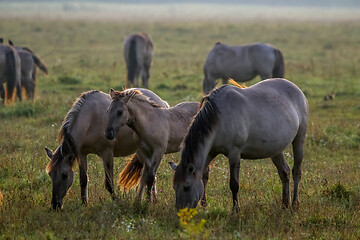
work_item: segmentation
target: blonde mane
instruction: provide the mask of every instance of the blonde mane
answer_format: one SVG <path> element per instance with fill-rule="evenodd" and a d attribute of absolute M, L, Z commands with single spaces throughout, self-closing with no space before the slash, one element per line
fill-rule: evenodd
<path fill-rule="evenodd" d="M 142 92 L 138 90 L 126 89 L 128 90 L 120 91 L 114 91 L 113 95 L 111 98 L 112 101 L 119 101 L 124 98 L 129 98 L 129 101 L 133 99 L 138 101 L 141 102 L 146 102 L 150 104 L 152 106 L 157 108 L 161 108 L 161 106 L 154 102 L 155 101 L 150 100 L 150 98 L 142 93 Z"/>

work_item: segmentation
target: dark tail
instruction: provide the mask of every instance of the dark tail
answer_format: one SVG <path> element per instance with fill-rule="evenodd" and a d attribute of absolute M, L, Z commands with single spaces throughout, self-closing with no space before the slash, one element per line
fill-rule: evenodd
<path fill-rule="evenodd" d="M 136 39 L 133 38 L 130 43 L 129 54 L 128 72 L 128 82 L 129 80 L 132 85 L 134 82 L 135 73 L 137 66 L 136 47 Z"/>
<path fill-rule="evenodd" d="M 27 47 L 23 47 L 25 48 L 21 48 L 31 53 L 33 57 L 33 59 L 37 67 L 39 67 L 46 75 L 48 74 L 48 70 L 46 64 L 36 55 L 28 48 Z"/>
<path fill-rule="evenodd" d="M 280 50 L 276 49 L 274 51 L 276 59 L 275 61 L 275 65 L 273 69 L 272 76 L 274 78 L 282 78 L 284 77 L 284 73 L 285 69 L 283 56 Z"/>
<path fill-rule="evenodd" d="M 119 176 L 118 185 L 120 186 L 121 190 L 127 191 L 136 186 L 137 186 L 140 181 L 142 168 L 143 168 L 143 165 L 139 160 L 136 154 L 135 153 L 132 160 L 128 162 L 128 163 Z"/>
<path fill-rule="evenodd" d="M 17 77 L 15 57 L 14 53 L 15 54 L 14 49 L 11 49 L 10 51 L 6 53 L 6 62 L 7 68 L 6 72 L 7 78 L 6 76 L 7 81 L 6 86 L 7 84 L 7 93 L 6 91 L 7 100 L 11 102 L 12 98 L 16 83 L 17 79 Z"/>

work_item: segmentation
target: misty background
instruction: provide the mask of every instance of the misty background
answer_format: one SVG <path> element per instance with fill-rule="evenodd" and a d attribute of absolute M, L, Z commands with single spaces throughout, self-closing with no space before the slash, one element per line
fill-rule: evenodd
<path fill-rule="evenodd" d="M 296 0 L 275 0 L 271 1 L 263 0 L 226 0 L 222 1 L 214 0 L 198 0 L 194 1 L 186 0 L 179 1 L 171 0 L 100 0 L 64 0 L 60 1 L 56 0 L 0 0 L 0 19 L 8 17 L 29 18 L 70 19 L 104 20 L 119 21 L 192 21 L 237 21 L 248 20 L 311 21 L 360 21 L 360 0 L 304 0 L 300 1 Z"/>

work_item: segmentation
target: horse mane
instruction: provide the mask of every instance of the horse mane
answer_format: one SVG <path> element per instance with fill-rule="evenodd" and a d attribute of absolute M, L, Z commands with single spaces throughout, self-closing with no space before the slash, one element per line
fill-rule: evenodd
<path fill-rule="evenodd" d="M 114 101 L 120 101 L 121 99 L 126 97 L 130 99 L 130 100 L 133 99 L 137 100 L 141 102 L 145 102 L 149 103 L 152 107 L 159 108 L 161 108 L 161 106 L 159 105 L 148 97 L 149 96 L 144 95 L 141 91 L 137 90 L 129 89 L 127 89 L 123 91 L 114 91 L 114 94 L 112 98 L 110 98 Z"/>
<path fill-rule="evenodd" d="M 226 85 L 214 90 L 208 95 L 202 99 L 200 106 L 200 110 L 194 118 L 184 139 L 182 145 L 184 146 L 183 150 L 181 154 L 181 162 L 178 166 L 179 170 L 175 171 L 174 182 L 180 180 L 178 179 L 183 179 L 187 167 L 189 163 L 194 163 L 196 154 L 199 152 L 201 146 L 210 135 L 219 122 L 219 114 L 220 112 L 214 100 L 215 97 Z"/>
<path fill-rule="evenodd" d="M 74 103 L 72 107 L 68 112 L 62 124 L 58 137 L 59 146 L 54 153 L 52 158 L 46 168 L 47 172 L 50 172 L 59 162 L 64 157 L 68 155 L 73 154 L 74 156 L 72 164 L 75 164 L 75 159 L 78 155 L 76 144 L 70 133 L 73 126 L 73 124 L 76 120 L 88 96 L 99 91 L 93 90 L 81 94 Z"/>

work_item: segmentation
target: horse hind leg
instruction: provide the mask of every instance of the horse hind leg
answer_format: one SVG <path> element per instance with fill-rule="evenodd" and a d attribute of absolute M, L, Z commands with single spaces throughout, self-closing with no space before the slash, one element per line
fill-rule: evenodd
<path fill-rule="evenodd" d="M 113 172 L 113 155 L 112 151 L 108 150 L 110 151 L 105 151 L 105 152 L 101 154 L 102 160 L 103 158 L 103 162 L 105 173 L 105 187 L 111 195 L 114 201 L 115 198 L 116 200 L 116 194 L 114 191 Z"/>
<path fill-rule="evenodd" d="M 1 82 L 0 87 L 0 95 L 2 103 L 3 105 L 5 102 L 5 91 L 4 86 Z"/>
<path fill-rule="evenodd" d="M 33 80 L 31 79 L 33 78 L 22 78 L 22 87 L 24 87 L 26 94 L 27 99 L 34 99 L 35 91 L 35 85 Z"/>
<path fill-rule="evenodd" d="M 304 153 L 303 148 L 304 146 L 305 134 L 299 134 L 294 140 L 292 144 L 293 146 L 294 162 L 294 166 L 292 170 L 294 185 L 293 200 L 292 205 L 294 209 L 298 209 L 299 205 L 298 194 L 298 189 L 299 183 L 301 179 L 301 166 L 303 159 Z"/>
<path fill-rule="evenodd" d="M 284 207 L 288 208 L 290 200 L 289 190 L 290 172 L 290 168 L 286 161 L 284 156 L 283 153 L 281 153 L 271 158 L 278 171 L 279 176 L 282 182 L 283 194 L 282 193 L 283 196 L 282 203 Z"/>
<path fill-rule="evenodd" d="M 19 101 L 22 101 L 22 90 L 21 85 L 19 82 L 16 86 L 16 89 L 17 95 L 19 99 Z"/>
<path fill-rule="evenodd" d="M 143 87 L 148 88 L 148 81 L 150 77 L 149 66 L 147 66 L 145 65 L 141 72 L 142 84 Z"/>

